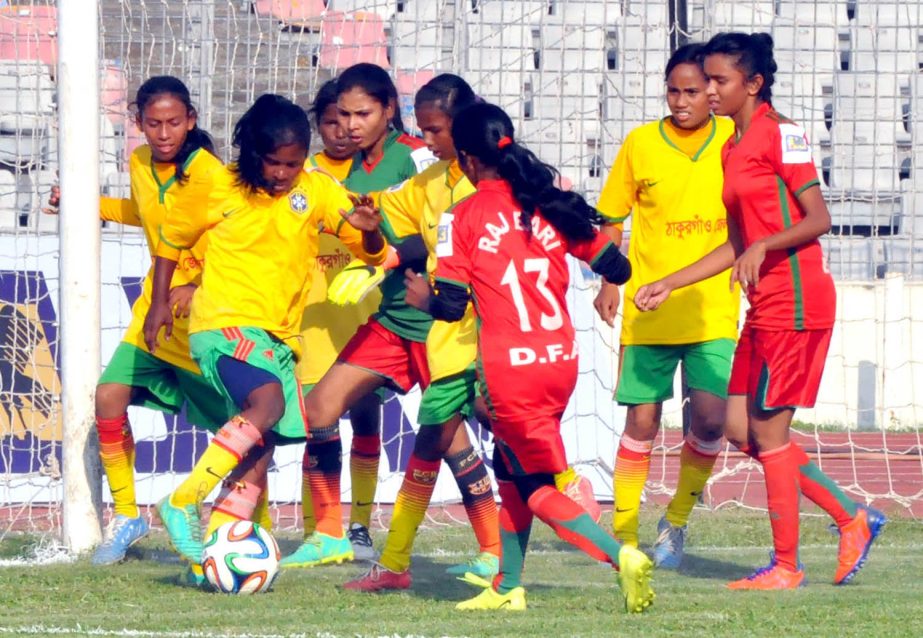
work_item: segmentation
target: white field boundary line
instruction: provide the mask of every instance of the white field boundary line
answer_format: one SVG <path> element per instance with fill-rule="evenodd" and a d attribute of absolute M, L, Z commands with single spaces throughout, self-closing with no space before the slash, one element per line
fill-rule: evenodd
<path fill-rule="evenodd" d="M 256 633 L 236 634 L 193 631 L 160 631 L 125 629 L 111 630 L 99 628 L 85 628 L 78 625 L 71 627 L 50 626 L 38 624 L 29 626 L 0 626 L 0 635 L 74 636 L 81 636 L 129 638 L 338 638 L 338 635 L 327 632 L 280 634 L 260 634 Z M 348 638 L 428 638 L 419 634 L 370 634 L 366 635 L 350 634 Z M 449 636 L 441 636 L 438 638 L 453 638 Z"/>

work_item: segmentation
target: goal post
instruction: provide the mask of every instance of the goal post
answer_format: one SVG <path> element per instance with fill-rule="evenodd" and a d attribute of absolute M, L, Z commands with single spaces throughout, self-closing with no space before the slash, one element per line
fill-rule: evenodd
<path fill-rule="evenodd" d="M 63 194 L 60 209 L 60 292 L 61 362 L 63 429 L 62 454 L 63 467 L 62 534 L 64 543 L 72 553 L 80 553 L 94 547 L 100 540 L 101 479 L 97 440 L 94 431 L 94 390 L 100 367 L 100 312 L 99 133 L 98 24 L 99 8 L 97 0 L 58 0 L 58 53 L 57 76 L 60 187 Z"/>

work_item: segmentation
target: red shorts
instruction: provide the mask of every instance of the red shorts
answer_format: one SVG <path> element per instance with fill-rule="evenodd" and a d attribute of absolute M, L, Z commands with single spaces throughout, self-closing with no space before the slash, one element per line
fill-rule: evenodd
<path fill-rule="evenodd" d="M 760 409 L 766 410 L 786 408 L 814 407 L 832 334 L 832 329 L 801 330 L 770 330 L 755 328 L 745 324 L 740 336 L 734 356 L 728 390 L 728 395 L 748 395 Z"/>
<path fill-rule="evenodd" d="M 495 442 L 512 476 L 537 473 L 557 474 L 567 469 L 566 452 L 560 432 L 560 414 L 558 415 L 535 415 L 520 422 L 500 421 L 493 423 L 492 428 Z"/>
<path fill-rule="evenodd" d="M 382 326 L 375 318 L 371 318 L 361 326 L 340 353 L 338 361 L 364 369 L 385 378 L 394 390 L 403 393 L 409 392 L 415 384 L 419 384 L 422 390 L 430 384 L 430 376 L 426 356 L 425 343 L 406 340 Z"/>

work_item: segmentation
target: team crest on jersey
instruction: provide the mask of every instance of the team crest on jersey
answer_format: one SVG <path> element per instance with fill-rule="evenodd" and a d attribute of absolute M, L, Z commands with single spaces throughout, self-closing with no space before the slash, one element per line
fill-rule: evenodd
<path fill-rule="evenodd" d="M 436 257 L 439 258 L 449 257 L 453 254 L 452 231 L 452 226 L 454 215 L 450 213 L 442 213 L 437 230 Z"/>
<path fill-rule="evenodd" d="M 779 126 L 781 138 L 782 149 L 782 160 L 783 164 L 802 164 L 812 162 L 811 149 L 804 129 L 799 125 L 788 123 L 780 123 Z"/>
<path fill-rule="evenodd" d="M 307 198 L 305 194 L 299 191 L 300 192 L 295 192 L 289 195 L 290 209 L 297 213 L 303 213 L 307 208 Z"/>

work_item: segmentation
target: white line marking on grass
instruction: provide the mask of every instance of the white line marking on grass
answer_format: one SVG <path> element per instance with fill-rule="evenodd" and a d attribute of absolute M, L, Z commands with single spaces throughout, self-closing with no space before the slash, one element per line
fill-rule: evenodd
<path fill-rule="evenodd" d="M 128 629 L 110 630 L 99 628 L 84 628 L 79 625 L 72 627 L 60 627 L 40 625 L 8 627 L 0 626 L 0 635 L 40 635 L 85 636 L 139 638 L 337 638 L 337 635 L 327 632 L 284 634 L 257 634 L 253 633 L 239 634 L 219 633 L 196 631 L 157 631 Z M 378 635 L 369 635 L 351 634 L 351 638 L 426 638 L 426 636 L 413 634 L 403 635 L 396 634 Z M 452 638 L 448 636 L 442 636 L 438 638 Z"/>

